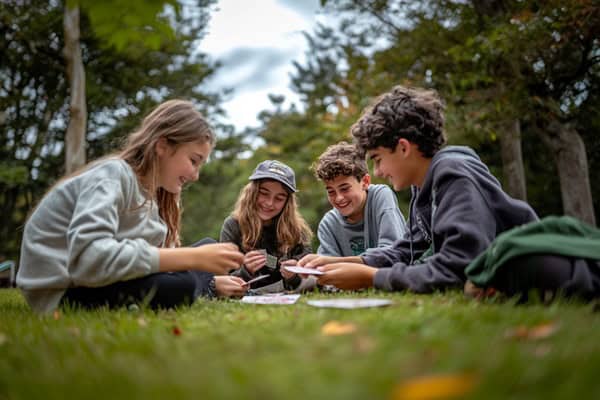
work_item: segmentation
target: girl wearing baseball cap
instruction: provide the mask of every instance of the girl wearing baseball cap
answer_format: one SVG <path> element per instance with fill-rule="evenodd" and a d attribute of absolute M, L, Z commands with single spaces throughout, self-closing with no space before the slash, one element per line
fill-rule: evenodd
<path fill-rule="evenodd" d="M 260 276 L 266 277 L 249 285 L 258 293 L 280 292 L 286 290 L 301 290 L 310 287 L 309 280 L 304 282 L 299 276 L 281 268 L 286 265 L 295 265 L 297 260 L 311 252 L 310 244 L 312 233 L 308 225 L 299 212 L 296 197 L 297 190 L 294 171 L 288 166 L 276 160 L 267 160 L 258 164 L 253 173 L 249 178 L 250 182 L 242 189 L 232 213 L 224 222 L 221 230 L 220 241 L 234 243 L 245 253 L 243 266 L 232 273 L 248 281 Z"/>

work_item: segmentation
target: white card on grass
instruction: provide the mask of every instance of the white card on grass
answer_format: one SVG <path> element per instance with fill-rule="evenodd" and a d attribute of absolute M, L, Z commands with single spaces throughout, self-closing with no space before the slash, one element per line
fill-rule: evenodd
<path fill-rule="evenodd" d="M 244 296 L 241 300 L 242 303 L 251 304 L 267 304 L 286 305 L 290 305 L 295 303 L 301 295 L 299 294 L 273 294 L 269 295 L 248 296 Z"/>
<path fill-rule="evenodd" d="M 393 304 L 392 300 L 384 299 L 368 299 L 362 298 L 360 299 L 335 299 L 313 300 L 308 300 L 307 304 L 317 307 L 334 308 L 350 309 L 361 308 L 376 307 L 387 306 Z"/>
<path fill-rule="evenodd" d="M 297 266 L 284 266 L 282 267 L 289 271 L 294 273 L 310 275 L 321 275 L 325 274 L 323 272 L 316 269 Z"/>

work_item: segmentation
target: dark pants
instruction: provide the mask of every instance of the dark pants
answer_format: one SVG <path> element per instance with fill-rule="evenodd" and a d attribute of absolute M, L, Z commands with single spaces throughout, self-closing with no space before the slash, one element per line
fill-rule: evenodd
<path fill-rule="evenodd" d="M 533 289 L 538 289 L 543 292 L 560 293 L 566 297 L 576 297 L 589 301 L 600 296 L 600 261 L 554 255 L 529 255 L 516 258 L 508 262 L 500 270 L 492 282 L 492 286 L 510 296 L 521 295 L 521 300 L 526 301 L 528 292 Z"/>
<path fill-rule="evenodd" d="M 168 308 L 192 304 L 198 296 L 210 296 L 209 283 L 214 278 L 214 274 L 202 271 L 183 271 L 181 272 L 165 272 L 152 274 L 144 277 L 125 281 L 121 281 L 102 287 L 77 287 L 69 288 L 61 300 L 61 304 L 68 304 L 85 308 L 95 308 L 105 306 L 116 308 L 133 304 L 148 306 L 153 309 Z M 195 243 L 191 247 L 196 247 L 204 244 L 215 243 L 214 239 L 207 238 Z"/>

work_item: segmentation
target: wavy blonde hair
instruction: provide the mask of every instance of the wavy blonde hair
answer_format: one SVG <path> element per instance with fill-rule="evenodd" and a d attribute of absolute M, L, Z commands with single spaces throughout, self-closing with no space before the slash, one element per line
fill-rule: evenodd
<path fill-rule="evenodd" d="M 126 143 L 118 156 L 127 162 L 132 168 L 140 180 L 143 177 L 150 178 L 145 181 L 146 189 L 158 206 L 160 216 L 165 222 L 168 229 L 164 247 L 180 246 L 181 211 L 180 196 L 169 192 L 158 186 L 158 158 L 156 154 L 156 145 L 161 138 L 165 138 L 175 152 L 180 145 L 194 142 L 209 143 L 213 148 L 216 140 L 214 132 L 206 120 L 191 102 L 182 100 L 169 100 L 159 105 L 144 118 L 139 128 L 129 135 Z"/>
<path fill-rule="evenodd" d="M 238 221 L 242 238 L 242 251 L 249 251 L 254 249 L 260 238 L 263 226 L 262 222 L 258 215 L 257 208 L 257 200 L 261 182 L 269 179 L 263 179 L 261 180 L 255 180 L 249 183 L 241 190 L 233 211 L 231 216 Z M 278 245 L 278 250 L 282 255 L 286 254 L 296 246 L 300 244 L 304 245 L 308 245 L 312 238 L 312 231 L 304 219 L 299 212 L 295 194 L 287 190 L 283 184 L 282 186 L 288 193 L 288 197 L 284 206 L 281 212 L 276 218 L 277 222 L 276 233 Z"/>

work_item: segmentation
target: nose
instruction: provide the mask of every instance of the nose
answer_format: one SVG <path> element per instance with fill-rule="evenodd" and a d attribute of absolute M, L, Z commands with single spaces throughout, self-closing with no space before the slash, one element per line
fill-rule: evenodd
<path fill-rule="evenodd" d="M 194 181 L 194 182 L 198 180 L 199 179 L 199 175 L 200 169 L 198 168 L 194 170 L 192 177 L 192 181 Z"/>
<path fill-rule="evenodd" d="M 343 197 L 342 193 L 336 193 L 335 197 L 335 201 L 338 202 L 343 200 L 344 199 L 344 195 Z"/>
<path fill-rule="evenodd" d="M 374 172 L 376 177 L 383 177 L 382 171 L 381 170 L 379 166 L 377 164 L 374 168 Z"/>

